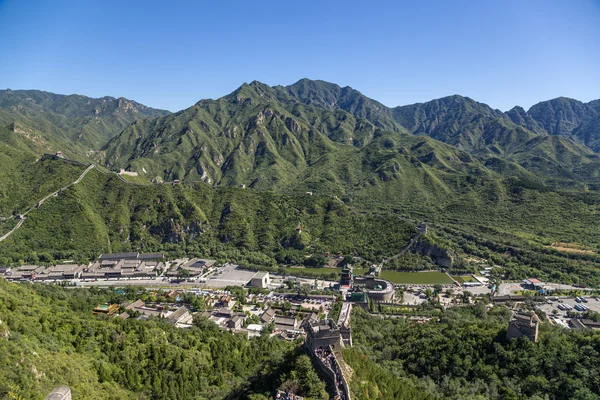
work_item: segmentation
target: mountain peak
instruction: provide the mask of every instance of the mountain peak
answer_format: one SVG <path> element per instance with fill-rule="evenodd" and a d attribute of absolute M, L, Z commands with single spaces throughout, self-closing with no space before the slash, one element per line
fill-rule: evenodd
<path fill-rule="evenodd" d="M 275 98 L 273 90 L 271 87 L 259 81 L 255 80 L 249 83 L 245 82 L 230 94 L 223 97 L 224 100 L 233 103 L 243 103 L 248 102 L 251 104 L 254 100 L 261 99 L 265 99 L 269 100 Z M 201 104 L 206 100 L 200 100 L 197 104 Z"/>
<path fill-rule="evenodd" d="M 593 106 L 571 98 L 562 97 L 557 98 L 542 102 L 536 104 L 529 109 L 528 113 L 534 119 L 550 134 L 566 136 L 571 134 L 575 128 L 595 117 L 599 113 Z"/>

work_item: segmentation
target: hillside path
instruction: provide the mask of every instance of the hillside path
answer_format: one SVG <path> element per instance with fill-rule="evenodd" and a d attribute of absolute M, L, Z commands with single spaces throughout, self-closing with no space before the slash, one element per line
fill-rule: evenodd
<path fill-rule="evenodd" d="M 56 196 L 61 192 L 74 185 L 80 183 L 82 179 L 86 176 L 89 171 L 95 168 L 95 164 L 90 164 L 82 174 L 73 182 L 50 194 L 46 196 L 40 200 L 33 206 L 20 215 L 20 219 L 16 226 L 10 231 L 4 235 L 0 237 L 0 242 L 6 239 L 14 232 L 21 227 L 25 220 L 26 215 L 34 209 L 39 208 L 45 201 L 51 197 Z"/>

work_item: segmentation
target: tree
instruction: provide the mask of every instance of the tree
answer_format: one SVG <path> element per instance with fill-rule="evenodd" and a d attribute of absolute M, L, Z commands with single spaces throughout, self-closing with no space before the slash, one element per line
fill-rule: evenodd
<path fill-rule="evenodd" d="M 298 291 L 298 295 L 305 297 L 307 297 L 310 292 L 310 285 L 306 284 L 303 284 L 299 286 Z"/>
<path fill-rule="evenodd" d="M 433 291 L 429 288 L 427 288 L 424 292 L 425 296 L 426 294 L 427 299 L 430 299 L 430 301 L 433 297 Z"/>
<path fill-rule="evenodd" d="M 298 381 L 300 394 L 315 398 L 322 397 L 325 387 L 324 383 L 319 378 L 312 365 L 310 358 L 306 355 L 302 355 L 297 358 L 295 365 L 294 371 Z"/>
<path fill-rule="evenodd" d="M 184 268 L 180 268 L 178 271 L 178 278 L 182 280 L 188 279 L 191 275 L 190 271 Z"/>
<path fill-rule="evenodd" d="M 462 295 L 462 299 L 463 303 L 469 303 L 470 301 L 471 296 L 472 298 L 472 293 L 469 291 L 464 291 Z"/>
<path fill-rule="evenodd" d="M 398 286 L 397 288 L 396 286 L 395 294 L 396 300 L 401 303 L 404 301 L 404 290 L 402 287 Z"/>

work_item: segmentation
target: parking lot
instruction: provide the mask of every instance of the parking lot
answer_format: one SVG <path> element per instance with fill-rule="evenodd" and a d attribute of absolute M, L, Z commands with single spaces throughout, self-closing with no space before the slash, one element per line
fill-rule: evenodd
<path fill-rule="evenodd" d="M 506 295 L 513 294 L 516 292 L 521 292 L 525 289 L 520 282 L 510 282 L 508 283 L 503 283 L 499 286 L 498 290 L 497 295 Z M 577 290 L 578 288 L 574 286 L 570 285 L 554 283 L 545 283 L 544 288 L 551 292 L 551 291 L 556 290 Z"/>
<path fill-rule="evenodd" d="M 560 302 L 556 301 L 552 301 L 552 304 L 547 303 L 539 305 L 538 308 L 542 310 L 551 317 L 552 313 L 552 310 L 556 309 L 558 311 L 559 315 L 563 315 L 567 313 L 567 311 L 564 311 L 557 308 Z M 593 311 L 600 312 L 600 301 L 590 297 L 585 296 L 589 303 L 580 303 L 586 306 Z M 573 307 L 578 304 L 574 298 L 561 298 L 563 304 L 568 304 Z M 570 311 L 578 312 L 574 308 Z"/>

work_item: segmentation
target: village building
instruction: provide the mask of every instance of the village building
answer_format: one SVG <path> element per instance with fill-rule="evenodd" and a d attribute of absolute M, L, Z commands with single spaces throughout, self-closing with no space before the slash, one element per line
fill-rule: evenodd
<path fill-rule="evenodd" d="M 260 318 L 262 323 L 268 324 L 268 323 L 272 322 L 275 317 L 275 311 L 272 307 L 270 307 L 266 310 L 264 311 Z"/>
<path fill-rule="evenodd" d="M 46 268 L 42 266 L 29 265 L 25 265 L 15 268 L 11 269 L 6 272 L 5 277 L 8 281 L 33 280 L 35 280 L 39 274 L 41 274 Z"/>
<path fill-rule="evenodd" d="M 217 316 L 221 317 L 230 318 L 234 314 L 232 310 L 228 308 L 220 308 L 217 313 Z"/>
<path fill-rule="evenodd" d="M 126 312 L 124 312 L 117 315 L 117 317 L 121 319 L 125 320 L 129 318 L 130 318 L 130 314 Z"/>
<path fill-rule="evenodd" d="M 188 308 L 184 306 L 182 306 L 175 311 L 167 315 L 166 318 L 168 321 L 176 325 L 179 324 L 185 325 L 189 325 L 192 323 L 193 317 Z"/>
<path fill-rule="evenodd" d="M 267 272 L 258 271 L 251 279 L 250 284 L 250 286 L 260 288 L 268 288 L 270 284 L 270 280 L 269 273 Z"/>
<path fill-rule="evenodd" d="M 530 278 L 523 280 L 522 284 L 525 288 L 535 290 L 542 289 L 545 285 L 545 283 L 535 278 Z"/>
<path fill-rule="evenodd" d="M 228 308 L 232 308 L 235 303 L 231 295 L 223 295 L 219 298 L 218 303 L 223 307 Z"/>
<path fill-rule="evenodd" d="M 298 323 L 295 317 L 283 317 L 275 316 L 274 320 L 275 326 L 276 329 L 283 330 L 294 330 L 298 327 Z"/>
<path fill-rule="evenodd" d="M 521 295 L 502 295 L 498 296 L 494 296 L 491 298 L 492 302 L 498 303 L 509 302 L 509 301 L 516 302 L 522 302 L 525 300 L 525 296 Z"/>
<path fill-rule="evenodd" d="M 69 264 L 65 264 L 46 268 L 46 269 L 37 275 L 36 280 L 68 280 L 80 278 L 83 271 L 86 267 L 85 265 Z"/>
<path fill-rule="evenodd" d="M 111 315 L 117 313 L 119 309 L 119 305 L 117 304 L 99 304 L 93 309 L 92 313 L 95 314 L 100 314 Z"/>
<path fill-rule="evenodd" d="M 164 311 L 154 308 L 146 307 L 144 302 L 140 299 L 139 299 L 132 303 L 123 303 L 123 307 L 124 307 L 126 311 L 137 312 L 146 317 L 159 317 L 164 316 Z"/>
<path fill-rule="evenodd" d="M 595 321 L 588 319 L 584 319 L 572 318 L 569 322 L 572 327 L 579 330 L 592 329 L 597 330 L 595 329 L 600 329 L 600 321 Z"/>
<path fill-rule="evenodd" d="M 167 277 L 179 277 L 185 270 L 190 277 L 195 277 L 201 275 L 205 273 L 216 264 L 216 260 L 200 259 L 192 259 L 184 263 L 179 264 L 172 268 L 166 273 Z"/>
<path fill-rule="evenodd" d="M 127 258 L 123 258 L 118 260 L 108 259 L 99 260 L 90 266 L 82 268 L 81 279 L 119 279 L 123 278 L 136 279 L 143 279 L 154 278 L 157 276 L 157 272 L 165 268 L 165 264 L 159 261 L 145 260 Z M 121 253 L 124 254 L 134 254 L 132 253 Z"/>
<path fill-rule="evenodd" d="M 226 322 L 226 326 L 229 328 L 234 330 L 242 328 L 246 318 L 244 314 L 238 314 Z"/>
<path fill-rule="evenodd" d="M 263 329 L 264 328 L 263 325 L 257 324 L 249 324 L 246 328 L 248 332 L 248 338 L 259 336 L 260 336 Z"/>

